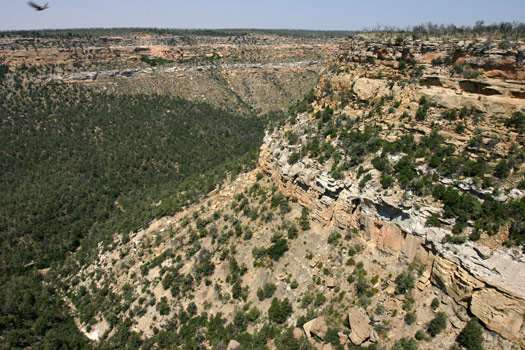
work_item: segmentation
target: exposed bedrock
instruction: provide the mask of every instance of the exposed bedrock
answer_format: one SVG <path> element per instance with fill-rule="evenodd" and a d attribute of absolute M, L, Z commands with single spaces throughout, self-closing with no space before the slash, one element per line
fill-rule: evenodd
<path fill-rule="evenodd" d="M 311 166 L 300 162 L 290 166 L 285 156 L 278 159 L 273 152 L 279 148 L 279 142 L 267 136 L 260 155 L 259 165 L 277 184 L 284 195 L 297 198 L 299 203 L 309 208 L 311 217 L 323 225 L 335 227 L 345 230 L 354 228 L 362 232 L 370 244 L 383 251 L 397 256 L 408 263 L 415 262 L 426 266 L 426 270 L 418 282 L 417 287 L 423 289 L 430 283 L 436 285 L 464 306 L 488 328 L 525 347 L 525 277 L 524 264 L 502 249 L 490 253 L 470 242 L 460 246 L 441 243 L 448 230 L 425 226 L 426 215 L 436 210 L 432 207 L 421 207 L 416 210 L 410 200 L 402 202 L 396 198 L 386 197 L 370 188 L 360 191 L 357 182 L 347 178 L 345 181 L 335 180 Z"/>

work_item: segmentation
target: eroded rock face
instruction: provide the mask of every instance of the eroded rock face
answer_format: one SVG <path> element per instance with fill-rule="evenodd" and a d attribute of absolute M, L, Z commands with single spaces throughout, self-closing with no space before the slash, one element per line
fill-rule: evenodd
<path fill-rule="evenodd" d="M 371 243 L 375 244 L 378 249 L 397 255 L 401 250 L 404 239 L 402 232 L 398 226 L 385 222 L 377 218 L 371 217 L 365 217 L 366 232 Z"/>
<path fill-rule="evenodd" d="M 475 263 L 462 264 L 459 258 L 453 259 L 440 242 L 445 234 L 438 230 L 424 227 L 424 218 L 410 216 L 396 223 L 396 216 L 391 220 L 370 211 L 370 207 L 363 206 L 365 193 L 357 194 L 352 186 L 344 188 L 336 199 L 329 201 L 318 200 L 322 189 L 307 186 L 303 183 L 299 184 L 300 174 L 293 179 L 284 180 L 279 170 L 275 169 L 275 163 L 263 156 L 272 154 L 263 149 L 260 165 L 275 177 L 282 190 L 290 196 L 298 198 L 299 203 L 310 208 L 312 216 L 322 223 L 345 229 L 351 228 L 364 229 L 365 236 L 380 250 L 398 256 L 408 263 L 414 262 L 428 266 L 417 288 L 423 289 L 431 282 L 443 289 L 459 303 L 466 307 L 490 329 L 513 341 L 525 344 L 520 332 L 523 325 L 523 315 L 525 315 L 525 286 L 505 285 L 504 280 L 523 279 L 523 273 L 517 267 L 513 270 L 505 271 L 497 266 L 510 264 L 498 261 L 505 258 L 493 252 L 488 261 L 485 254 L 482 259 L 476 250 L 469 248 L 473 254 L 464 258 L 478 257 Z M 359 345 L 371 335 L 358 322 L 355 328 L 361 330 L 350 337 L 354 344 Z M 359 319 L 363 320 L 362 325 L 366 324 L 367 315 L 354 311 L 354 320 Z M 480 261 L 484 261 L 487 266 L 479 270 Z M 309 335 L 310 329 L 305 324 L 305 333 Z M 506 292 L 506 287 L 512 287 L 512 292 Z"/>
<path fill-rule="evenodd" d="M 370 320 L 365 310 L 359 307 L 354 307 L 349 310 L 348 317 L 349 322 L 351 330 L 350 339 L 354 345 L 359 345 L 361 344 L 370 337 L 370 331 L 371 329 L 370 324 Z"/>
<path fill-rule="evenodd" d="M 439 205 L 426 203 L 415 196 L 405 198 L 385 193 L 376 182 L 359 189 L 357 176 L 351 172 L 338 180 L 331 178 L 326 167 L 307 157 L 292 165 L 288 163 L 288 155 L 297 150 L 296 146 L 287 146 L 278 131 L 266 137 L 259 159 L 260 168 L 271 177 L 282 193 L 309 209 L 311 218 L 327 227 L 335 227 L 343 230 L 356 229 L 364 234 L 370 244 L 409 263 L 414 262 L 426 266 L 425 272 L 418 282 L 417 287 L 422 290 L 432 283 L 447 292 L 455 301 L 469 309 L 488 328 L 517 343 L 525 344 L 522 334 L 525 299 L 525 273 L 523 257 L 514 257 L 506 251 L 480 247 L 471 242 L 458 246 L 443 243 L 443 237 L 451 231 L 442 228 L 428 227 L 425 223 L 429 214 L 442 212 Z M 391 94 L 407 103 L 412 112 L 419 106 L 409 101 L 417 101 L 423 96 L 445 109 L 471 108 L 485 113 L 491 118 L 507 117 L 517 110 L 525 110 L 525 99 L 515 98 L 524 88 L 509 82 L 490 80 L 476 81 L 440 76 L 438 68 L 433 80 L 440 83 L 402 89 L 387 86 L 384 80 L 365 78 L 357 74 L 334 73 L 331 77 L 324 77 L 324 81 L 330 82 L 336 95 L 352 93 L 361 100 Z M 419 124 L 399 130 L 417 135 L 431 135 L 432 129 L 429 125 Z M 441 134 L 452 144 L 459 147 L 470 140 L 460 135 L 453 135 L 450 131 L 440 130 Z M 476 194 L 477 189 L 465 179 L 457 179 L 444 185 L 455 185 L 462 190 Z M 312 121 L 307 114 L 299 114 L 296 121 L 296 131 L 308 126 Z M 423 58 L 417 50 L 411 49 L 418 61 L 437 57 L 433 47 Z M 497 124 L 484 130 L 483 135 L 506 132 Z M 513 75 L 510 63 L 496 60 L 502 64 L 498 67 Z M 466 47 L 456 59 L 461 61 L 461 55 L 474 55 L 473 47 Z M 354 62 L 362 62 L 366 57 L 363 52 L 360 59 L 350 54 L 343 56 Z M 496 143 L 494 150 L 505 157 L 505 146 Z M 328 98 L 324 99 L 319 95 L 322 104 L 333 105 Z M 516 72 L 523 70 L 522 62 L 514 65 Z M 388 50 L 380 52 L 382 57 L 388 57 Z M 387 129 L 391 126 L 387 123 L 383 128 Z M 349 50 L 360 51 L 354 47 Z M 422 172 L 429 170 L 421 167 Z M 490 67 L 481 65 L 483 69 Z"/>
<path fill-rule="evenodd" d="M 436 256 L 433 265 L 431 279 L 433 283 L 439 286 L 455 299 L 457 301 L 467 307 L 469 299 L 472 295 L 473 291 L 485 287 L 485 284 L 473 276 L 464 269 L 459 266 L 456 262 L 443 256 Z"/>
<path fill-rule="evenodd" d="M 470 311 L 490 329 L 510 339 L 521 342 L 522 346 L 525 345 L 525 327 L 524 323 L 525 309 L 525 302 L 521 299 L 498 290 L 494 288 L 483 288 L 472 293 L 472 298 L 470 304 Z"/>

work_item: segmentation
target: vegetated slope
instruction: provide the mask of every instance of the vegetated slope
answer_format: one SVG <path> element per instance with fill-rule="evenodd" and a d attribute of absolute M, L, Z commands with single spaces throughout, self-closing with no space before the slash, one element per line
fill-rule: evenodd
<path fill-rule="evenodd" d="M 2 68 L 13 72 L 26 73 L 31 81 L 57 81 L 93 84 L 105 91 L 121 93 L 149 93 L 170 94 L 196 102 L 203 102 L 241 114 L 250 113 L 264 114 L 278 110 L 284 110 L 315 85 L 318 73 L 323 63 L 337 52 L 338 45 L 345 41 L 345 33 L 320 32 L 316 33 L 247 31 L 215 32 L 131 30 L 103 30 L 58 31 L 13 32 L 0 34 L 0 54 L 2 58 Z"/>
<path fill-rule="evenodd" d="M 506 62 L 502 56 L 517 57 L 516 46 L 505 53 L 479 50 L 479 43 L 435 40 L 424 43 L 401 37 L 400 42 L 358 36 L 322 74 L 320 86 L 289 111 L 288 117 L 269 130 L 261 151 L 258 171 L 246 174 L 181 213 L 155 221 L 148 228 L 118 237 L 109 249 L 100 248 L 93 264 L 59 271 L 65 296 L 75 307 L 82 329 L 104 349 L 124 343 L 137 347 L 234 347 L 238 342 L 246 347 L 287 349 L 346 345 L 350 348 L 434 349 L 460 345 L 484 343 L 490 350 L 523 345 L 525 301 L 522 246 L 524 209 L 523 184 L 523 102 L 520 84 L 493 78 L 507 76 L 521 77 L 519 61 Z M 440 61 L 436 58 L 460 49 L 461 55 Z M 67 266 L 83 265 L 73 255 Z M 484 330 L 467 314 L 478 316 Z"/>
<path fill-rule="evenodd" d="M 101 37 L 88 29 L 79 35 L 57 32 L 49 37 L 40 32 L 4 36 L 0 44 L 3 57 L 0 66 L 2 124 L 1 128 L 0 171 L 2 196 L 0 213 L 1 255 L 1 281 L 0 346 L 7 348 L 26 347 L 79 347 L 86 342 L 77 331 L 48 279 L 40 275 L 75 249 L 88 262 L 94 246 L 102 240 L 109 241 L 114 232 L 125 232 L 146 226 L 150 219 L 173 212 L 210 190 L 228 174 L 232 176 L 253 164 L 265 125 L 264 113 L 283 109 L 314 84 L 320 65 L 316 60 L 322 59 L 336 48 L 340 35 L 328 44 L 323 38 L 302 39 L 292 36 L 231 33 L 226 36 L 180 32 L 156 36 L 121 33 L 124 37 Z M 248 119 L 257 112 L 257 119 Z"/>
<path fill-rule="evenodd" d="M 4 78 L 0 92 L 1 138 L 0 164 L 1 194 L 1 254 L 2 296 L 16 295 L 18 287 L 25 283 L 31 286 L 26 288 L 27 298 L 7 302 L 1 312 L 1 331 L 8 347 L 24 346 L 27 342 L 36 344 L 47 335 L 47 326 L 58 332 L 51 320 L 42 330 L 33 323 L 38 317 L 61 317 L 59 311 L 53 316 L 54 292 L 48 292 L 32 274 L 33 268 L 44 268 L 62 260 L 67 254 L 78 248 L 84 237 L 89 236 L 82 248 L 89 252 L 89 242 L 96 242 L 117 232 L 127 232 L 143 227 L 153 218 L 173 212 L 211 190 L 229 174 L 235 175 L 253 165 L 262 139 L 266 119 L 232 114 L 206 105 L 164 95 L 147 94 L 115 95 L 96 92 L 78 85 L 56 84 L 27 84 L 18 79 Z M 51 311 L 47 313 L 40 309 L 40 304 L 49 305 Z"/>
<path fill-rule="evenodd" d="M 205 102 L 215 107 L 234 111 L 241 114 L 246 113 L 266 114 L 277 111 L 285 111 L 291 105 L 301 99 L 305 92 L 313 88 L 318 80 L 318 73 L 321 68 L 320 64 L 313 66 L 284 67 L 279 65 L 250 64 L 242 65 L 234 66 L 204 67 L 205 71 L 194 70 L 169 72 L 158 69 L 152 74 L 144 74 L 126 78 L 114 78 L 104 79 L 98 78 L 94 85 L 107 91 L 121 93 L 148 93 L 167 94 L 181 97 L 196 102 Z"/>
<path fill-rule="evenodd" d="M 42 85 L 3 94 L 2 114 L 4 118 L 2 128 L 2 205 L 5 221 L 4 236 L 10 247 L 3 254 L 13 254 L 25 264 L 33 259 L 40 265 L 45 266 L 78 246 L 80 238 L 87 233 L 95 222 L 102 223 L 114 211 L 130 211 L 134 207 L 130 202 L 148 193 L 147 198 L 164 200 L 146 215 L 129 212 L 129 221 L 118 224 L 124 229 L 142 227 L 152 217 L 180 207 L 193 193 L 183 198 L 161 197 L 159 191 L 167 184 L 174 188 L 187 179 L 203 184 L 197 189 L 187 185 L 187 190 L 208 192 L 215 186 L 216 178 L 203 176 L 207 171 L 252 152 L 252 159 L 262 138 L 263 120 L 232 115 L 224 111 L 215 110 L 204 104 L 196 104 L 168 96 L 122 95 L 109 95 L 91 92 L 75 85 L 67 86 Z M 21 236 L 31 244 L 16 248 Z M 241 169 L 245 164 L 228 165 Z M 54 247 L 47 250 L 43 245 Z"/>

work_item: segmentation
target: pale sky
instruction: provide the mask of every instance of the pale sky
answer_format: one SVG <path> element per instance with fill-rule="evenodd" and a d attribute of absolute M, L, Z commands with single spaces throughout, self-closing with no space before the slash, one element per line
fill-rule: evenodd
<path fill-rule="evenodd" d="M 50 8 L 42 12 L 38 12 L 29 7 L 25 0 L 0 0 L 0 30 L 111 27 L 145 27 L 190 29 L 199 28 L 211 28 L 309 29 L 318 30 L 356 30 L 375 27 L 377 24 L 402 27 L 429 22 L 440 24 L 472 25 L 478 20 L 484 20 L 486 24 L 497 22 L 525 21 L 525 0 L 348 0 L 326 0 L 322 1 L 302 0 L 188 0 L 184 1 L 168 0 L 127 1 L 121 0 L 33 0 L 41 5 L 48 1 Z"/>

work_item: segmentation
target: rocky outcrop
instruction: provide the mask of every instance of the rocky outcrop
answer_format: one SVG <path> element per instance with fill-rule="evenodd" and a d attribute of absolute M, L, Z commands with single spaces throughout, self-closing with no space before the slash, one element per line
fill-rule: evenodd
<path fill-rule="evenodd" d="M 371 336 L 370 328 L 370 320 L 364 309 L 357 307 L 349 309 L 348 318 L 351 330 L 350 339 L 354 345 L 360 345 Z"/>
<path fill-rule="evenodd" d="M 517 111 L 525 111 L 525 89 L 522 82 L 525 78 L 523 62 L 523 43 L 516 43 L 503 51 L 492 41 L 447 40 L 431 39 L 426 41 L 405 39 L 393 45 L 386 44 L 378 38 L 356 36 L 343 46 L 337 64 L 328 67 L 321 75 L 321 85 L 315 94 L 314 111 L 329 107 L 346 118 L 366 118 L 366 124 L 374 124 L 382 129 L 381 137 L 389 141 L 396 140 L 399 134 L 410 133 L 417 139 L 429 135 L 436 126 L 447 144 L 454 146 L 458 153 L 462 148 L 472 154 L 474 159 L 488 150 L 467 144 L 477 135 L 481 136 L 485 145 L 490 145 L 490 152 L 501 158 L 509 157 L 508 150 L 513 143 L 523 146 L 523 139 L 515 129 L 504 128 L 504 120 Z M 260 155 L 259 166 L 270 176 L 284 194 L 309 209 L 311 218 L 324 226 L 360 232 L 372 246 L 407 262 L 425 265 L 425 270 L 417 282 L 417 288 L 423 290 L 431 283 L 438 286 L 482 321 L 486 327 L 517 343 L 525 344 L 523 337 L 525 309 L 525 254 L 510 250 L 489 248 L 469 241 L 462 245 L 445 244 L 444 239 L 454 222 L 447 222 L 444 228 L 426 226 L 427 216 L 443 212 L 440 204 L 406 191 L 384 191 L 378 180 L 359 187 L 359 175 L 349 170 L 337 179 L 332 178 L 330 166 L 305 157 L 292 165 L 288 163 L 289 155 L 303 147 L 287 144 L 283 130 L 277 130 L 266 136 Z M 438 179 L 444 184 L 477 197 L 482 201 L 493 192 L 477 186 L 471 177 Z M 473 111 L 475 122 L 468 126 L 477 132 L 455 132 L 443 113 L 465 109 Z M 317 121 L 307 114 L 299 114 L 290 128 L 300 136 L 304 130 L 316 130 Z M 412 116 L 420 106 L 419 100 L 431 101 L 427 116 L 417 123 L 404 123 L 402 113 Z M 405 68 L 407 59 L 419 65 L 419 73 L 410 75 L 413 83 L 419 79 L 419 84 L 398 84 L 393 82 L 407 77 Z M 498 201 L 524 197 L 514 185 L 504 189 L 505 195 L 493 198 Z M 432 175 L 428 166 L 424 164 L 417 168 L 418 173 Z M 379 177 L 371 164 L 367 163 L 362 168 L 369 168 L 372 180 Z M 389 95 L 397 103 L 380 110 Z M 335 148 L 340 147 L 338 136 L 326 140 Z M 377 119 L 373 114 L 383 112 Z"/>
<path fill-rule="evenodd" d="M 232 339 L 228 344 L 227 349 L 228 350 L 241 350 L 242 348 L 241 344 L 237 341 Z"/>
<path fill-rule="evenodd" d="M 509 339 L 519 341 L 523 347 L 525 344 L 525 326 L 524 322 L 525 306 L 523 299 L 519 298 L 514 295 L 507 293 L 495 288 L 489 287 L 473 291 L 471 296 L 470 307 L 470 311 L 490 329 L 500 334 Z"/>
<path fill-rule="evenodd" d="M 490 41 L 451 39 L 442 40 L 435 38 L 428 40 L 412 40 L 408 38 L 390 45 L 386 44 L 381 38 L 374 38 L 367 36 L 356 36 L 350 43 L 341 48 L 340 61 L 349 61 L 363 63 L 372 62 L 377 59 L 385 64 L 391 64 L 395 61 L 408 61 L 412 60 L 418 63 L 425 63 L 429 64 L 435 59 L 441 58 L 442 62 L 446 58 L 450 63 L 482 70 L 489 76 L 500 79 L 506 79 L 521 80 L 525 79 L 525 72 L 523 66 L 523 54 L 524 49 L 523 42 L 518 42 L 504 50 L 499 47 L 503 42 L 494 40 Z"/>
<path fill-rule="evenodd" d="M 304 331 L 307 337 L 307 338 L 311 338 L 312 336 L 316 336 L 321 339 L 321 340 L 325 338 L 328 328 L 326 323 L 323 317 L 319 317 L 305 323 L 303 326 Z"/>
<path fill-rule="evenodd" d="M 368 100 L 378 95 L 379 92 L 384 91 L 387 87 L 387 83 L 382 80 L 373 79 L 361 78 L 356 80 L 353 86 L 353 91 L 360 99 L 364 100 Z"/>
<path fill-rule="evenodd" d="M 515 342 L 525 345 L 523 337 L 525 306 L 525 272 L 523 268 L 523 258 L 515 258 L 508 252 L 501 250 L 490 252 L 470 242 L 462 246 L 452 246 L 441 242 L 447 230 L 425 226 L 426 216 L 438 209 L 430 207 L 424 207 L 418 210 L 414 209 L 415 201 L 405 202 L 393 197 L 387 197 L 370 187 L 360 190 L 350 175 L 343 181 L 333 179 L 324 172 L 316 169 L 313 163 L 307 159 L 290 166 L 278 140 L 268 135 L 260 153 L 259 166 L 271 177 L 285 195 L 296 198 L 300 204 L 309 208 L 312 217 L 322 225 L 348 229 L 354 228 L 362 231 L 370 243 L 385 252 L 395 255 L 409 263 L 413 261 L 426 266 L 425 272 L 418 282 L 418 288 L 423 289 L 430 283 L 437 285 L 464 306 L 488 328 Z M 357 344 L 371 335 L 367 333 L 359 336 L 355 335 L 352 341 Z M 310 334 L 310 328 L 305 328 L 306 335 Z"/>

